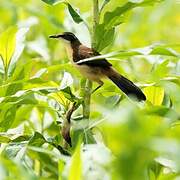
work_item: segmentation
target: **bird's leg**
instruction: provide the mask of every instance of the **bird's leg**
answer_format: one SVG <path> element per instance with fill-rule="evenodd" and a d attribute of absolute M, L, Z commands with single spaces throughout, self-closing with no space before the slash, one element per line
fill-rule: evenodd
<path fill-rule="evenodd" d="M 104 81 L 99 80 L 98 82 L 99 86 L 98 86 L 90 93 L 92 94 L 96 91 L 101 87 L 102 87 L 104 83 L 102 82 Z"/>

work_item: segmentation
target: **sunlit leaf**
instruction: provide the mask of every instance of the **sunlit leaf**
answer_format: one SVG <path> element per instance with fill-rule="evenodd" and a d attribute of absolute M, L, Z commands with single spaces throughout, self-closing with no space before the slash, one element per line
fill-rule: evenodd
<path fill-rule="evenodd" d="M 67 100 L 64 95 L 63 92 L 59 91 L 61 92 L 54 93 L 50 93 L 49 96 L 50 97 L 54 98 L 58 103 L 65 105 L 67 101 Z"/>
<path fill-rule="evenodd" d="M 29 31 L 30 25 L 27 27 L 19 28 L 16 34 L 16 46 L 11 60 L 11 64 L 13 64 L 17 62 L 17 61 L 21 55 L 24 49 L 25 45 L 25 40 L 27 32 Z"/>
<path fill-rule="evenodd" d="M 1 59 L 3 62 L 4 68 L 6 72 L 8 69 L 8 67 L 11 61 L 11 59 L 15 50 L 16 44 L 16 39 L 17 27 L 12 27 L 8 29 L 7 30 L 0 34 L 0 55 Z"/>
<path fill-rule="evenodd" d="M 81 180 L 82 178 L 82 167 L 81 152 L 81 145 L 80 140 L 76 148 L 71 160 L 71 164 L 70 169 L 69 176 L 68 180 L 74 180 L 75 176 L 76 178 L 76 180 Z"/>
<path fill-rule="evenodd" d="M 160 45 L 152 45 L 145 47 L 141 48 L 137 48 L 133 49 L 125 50 L 116 51 L 105 54 L 92 57 L 81 60 L 76 63 L 81 64 L 83 62 L 91 61 L 94 60 L 98 60 L 106 58 L 114 58 L 115 56 L 115 61 L 121 60 L 121 58 L 124 58 L 136 56 L 141 56 L 156 55 L 165 56 L 176 57 L 176 58 L 180 57 L 180 56 L 177 52 L 172 49 L 168 49 L 166 46 Z M 161 50 L 162 51 L 158 51 L 159 47 Z M 173 51 L 174 53 L 169 52 L 169 51 Z"/>
<path fill-rule="evenodd" d="M 60 88 L 63 89 L 67 87 L 67 86 L 71 86 L 73 83 L 73 79 L 70 73 L 66 72 L 65 71 L 63 78 L 61 82 Z"/>
<path fill-rule="evenodd" d="M 161 105 L 163 101 L 164 95 L 164 89 L 161 87 L 150 86 L 150 87 L 143 88 L 145 89 L 143 90 L 146 96 L 147 100 L 153 104 L 154 105 Z"/>
<path fill-rule="evenodd" d="M 59 160 L 58 163 L 58 168 L 59 176 L 58 180 L 62 180 L 63 178 L 62 173 L 64 169 L 65 164 L 64 163 L 62 160 Z"/>
<path fill-rule="evenodd" d="M 0 143 L 7 143 L 11 141 L 11 139 L 5 135 L 1 134 L 3 135 L 0 134 Z"/>
<path fill-rule="evenodd" d="M 103 9 L 106 5 L 107 4 L 111 1 L 109 0 L 104 0 L 101 7 L 100 11 L 104 10 Z"/>

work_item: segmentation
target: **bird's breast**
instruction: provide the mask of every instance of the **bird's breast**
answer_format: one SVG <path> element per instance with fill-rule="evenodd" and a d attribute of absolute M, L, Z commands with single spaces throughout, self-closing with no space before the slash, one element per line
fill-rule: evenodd
<path fill-rule="evenodd" d="M 79 70 L 82 75 L 90 80 L 94 81 L 98 81 L 105 76 L 101 68 L 99 67 L 93 67 L 83 64 L 84 65 L 80 65 L 73 63 L 75 67 Z"/>

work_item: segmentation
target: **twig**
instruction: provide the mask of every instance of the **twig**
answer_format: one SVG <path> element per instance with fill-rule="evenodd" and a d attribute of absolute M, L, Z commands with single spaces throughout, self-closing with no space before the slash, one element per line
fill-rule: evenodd
<path fill-rule="evenodd" d="M 67 111 L 64 122 L 63 121 L 62 129 L 61 133 L 65 141 L 72 147 L 72 144 L 70 135 L 71 119 L 72 113 L 77 109 L 79 105 L 78 106 L 76 102 L 74 102 L 71 108 Z"/>

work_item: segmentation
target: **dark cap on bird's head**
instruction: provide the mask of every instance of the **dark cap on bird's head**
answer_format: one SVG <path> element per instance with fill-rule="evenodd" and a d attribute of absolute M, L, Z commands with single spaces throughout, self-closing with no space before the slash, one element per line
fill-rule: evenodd
<path fill-rule="evenodd" d="M 78 39 L 73 33 L 69 32 L 65 32 L 62 34 L 52 35 L 48 37 L 51 38 L 61 38 L 71 42 L 71 43 L 76 41 L 80 41 Z"/>

